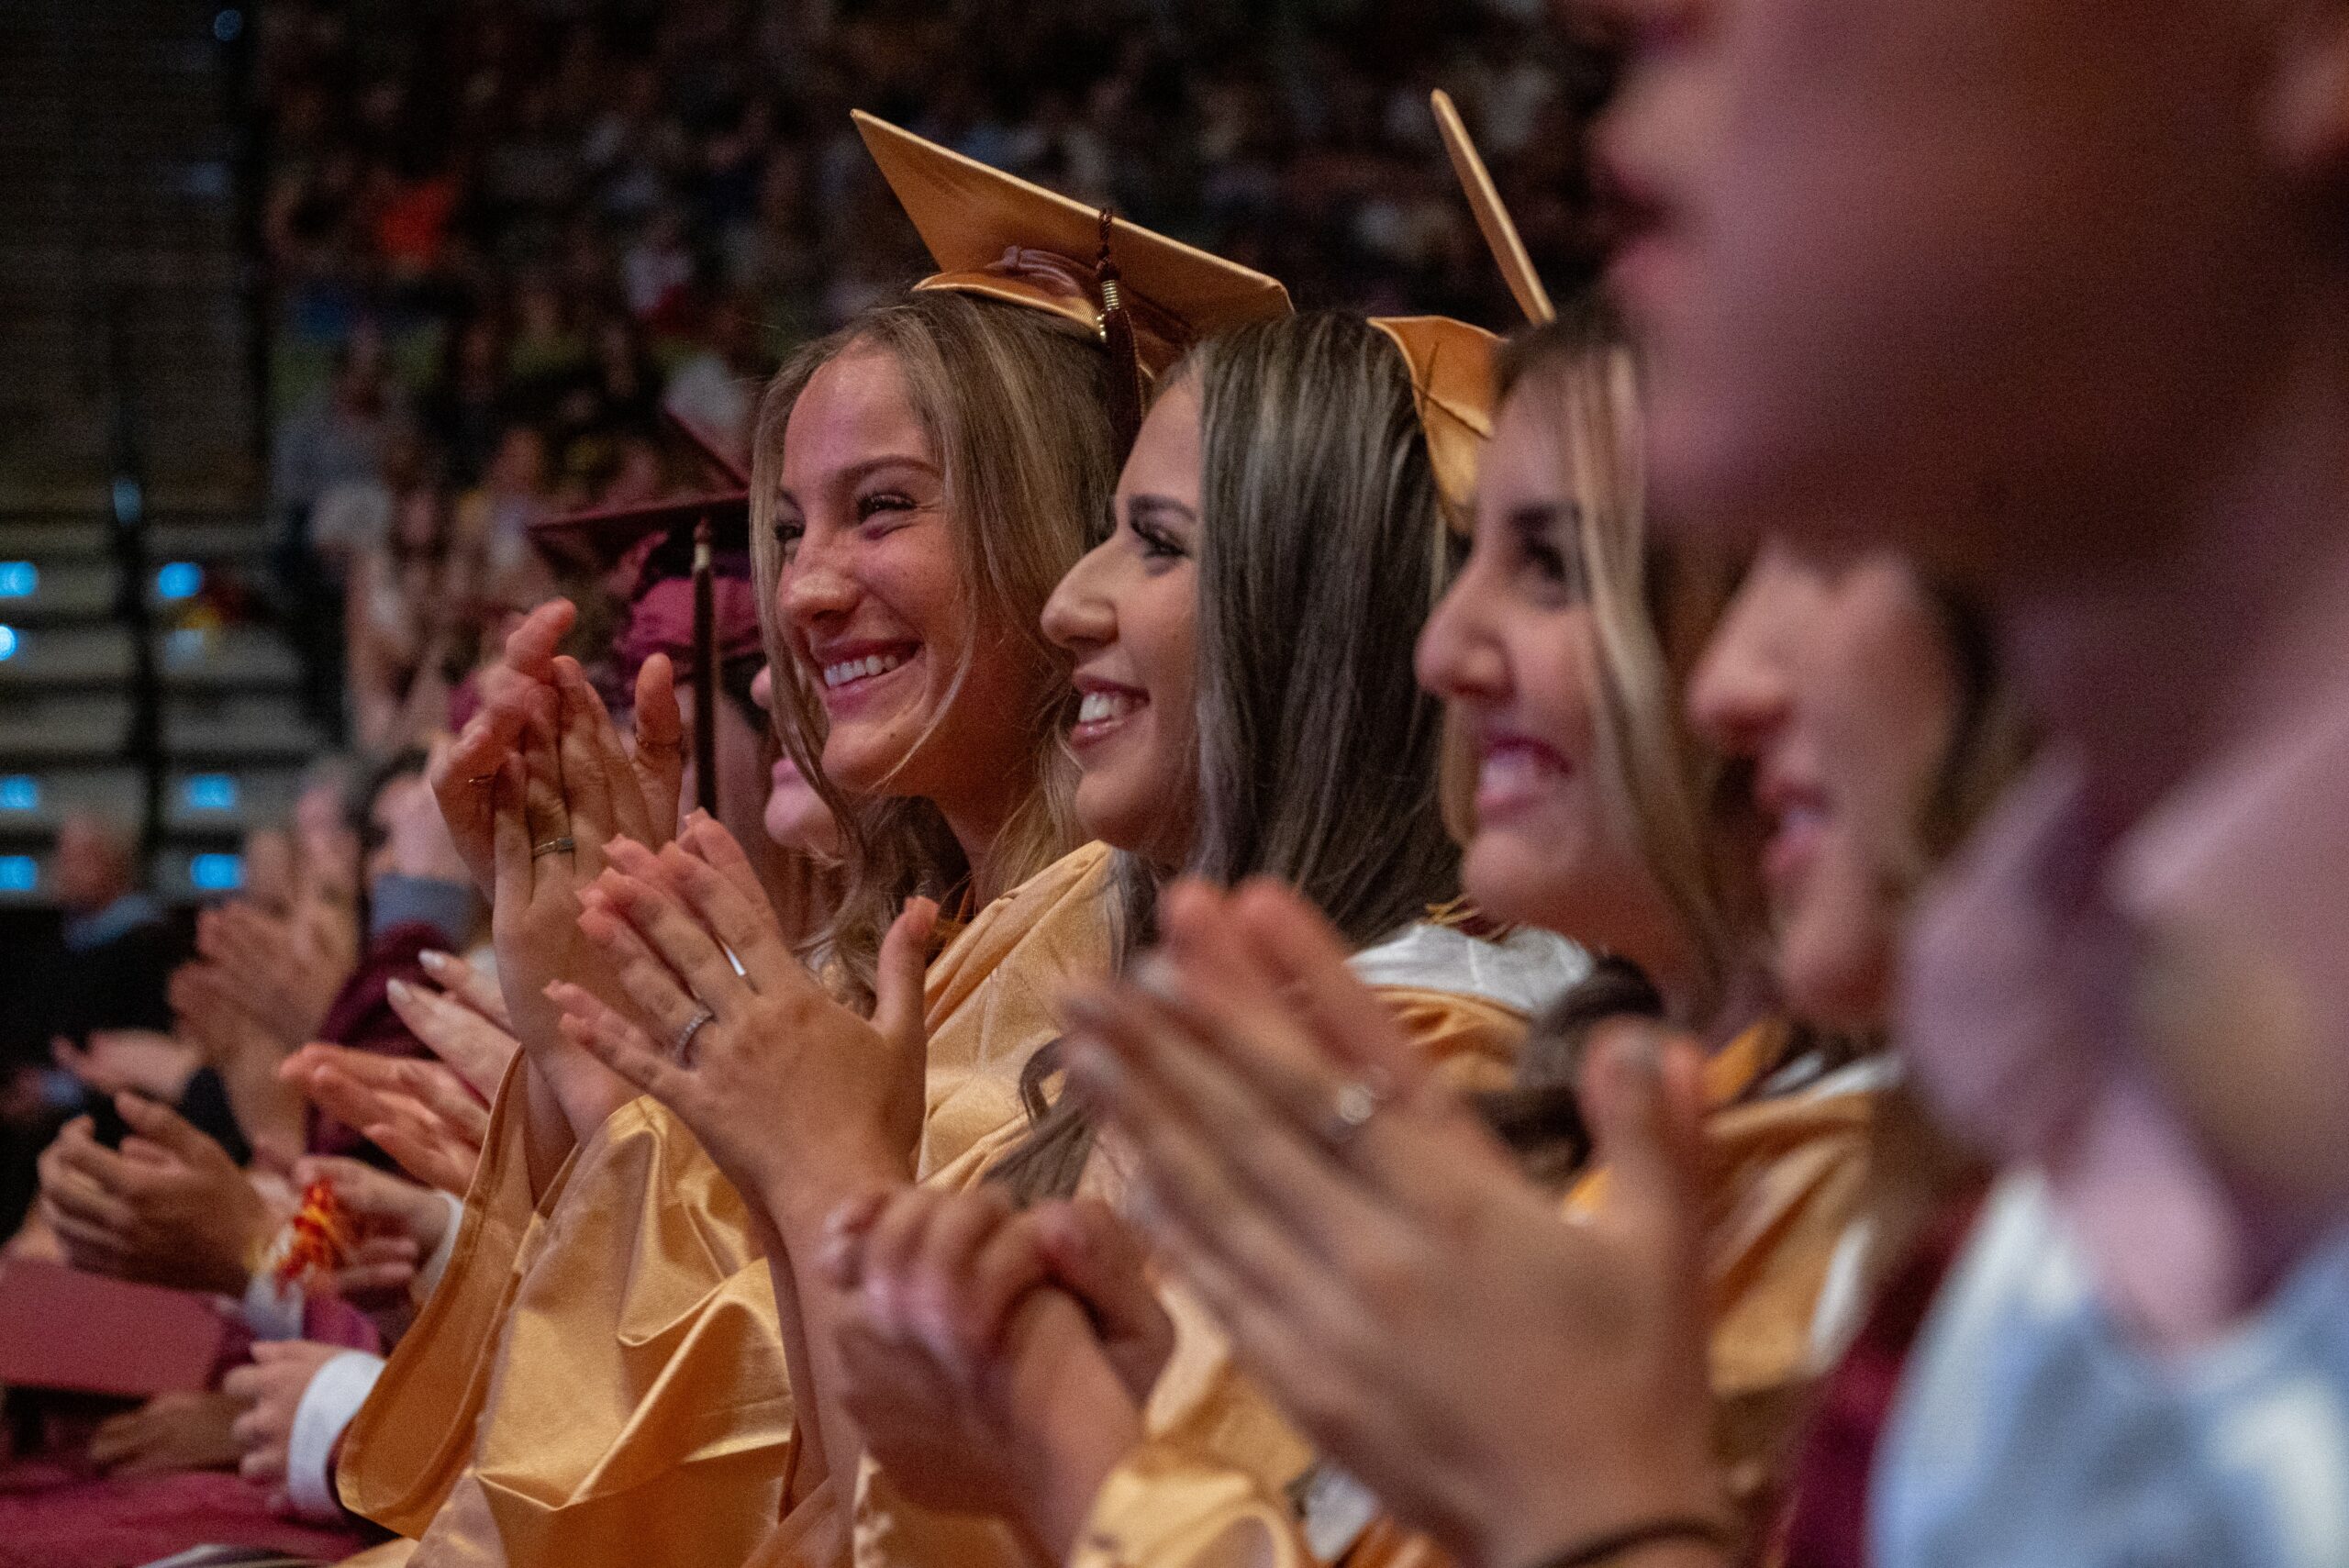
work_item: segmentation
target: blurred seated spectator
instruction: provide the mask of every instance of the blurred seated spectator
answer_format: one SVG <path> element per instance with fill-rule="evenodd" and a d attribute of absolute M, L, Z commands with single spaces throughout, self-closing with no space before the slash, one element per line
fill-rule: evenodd
<path fill-rule="evenodd" d="M 388 757 L 447 726 L 451 668 L 470 663 L 472 638 L 462 613 L 464 588 L 474 580 L 473 564 L 459 550 L 450 498 L 432 485 L 417 484 L 396 498 L 387 535 L 380 545 L 354 557 L 345 609 L 349 705 L 354 745 L 363 756 Z"/>
<path fill-rule="evenodd" d="M 381 481 L 395 442 L 406 426 L 400 391 L 392 377 L 384 337 L 371 323 L 355 328 L 337 351 L 331 379 L 279 424 L 274 436 L 271 504 L 287 537 L 303 537 L 317 500 L 335 484 Z"/>
<path fill-rule="evenodd" d="M 138 886 L 136 835 L 128 826 L 80 811 L 61 824 L 50 866 L 51 887 L 63 918 L 55 939 L 17 956 L 17 973 L 0 994 L 0 1235 L 15 1231 L 34 1195 L 34 1159 L 58 1125 L 83 1104 L 81 1082 L 56 1056 L 96 1051 L 117 1061 L 137 1050 L 93 1042 L 114 1030 L 167 1031 L 172 1022 L 166 985 L 184 946 L 159 905 Z"/>

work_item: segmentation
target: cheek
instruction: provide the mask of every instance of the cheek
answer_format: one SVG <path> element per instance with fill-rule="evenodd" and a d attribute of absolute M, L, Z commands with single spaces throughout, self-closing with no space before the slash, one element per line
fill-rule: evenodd
<path fill-rule="evenodd" d="M 1196 578 L 1191 572 L 1172 573 L 1130 598 L 1119 613 L 1120 639 L 1127 645 L 1137 673 L 1152 694 L 1153 708 L 1162 721 L 1175 715 L 1187 718 L 1194 711 L 1197 675 Z"/>
<path fill-rule="evenodd" d="M 1556 750 L 1575 771 L 1576 784 L 1587 784 L 1598 761 L 1598 718 L 1594 694 L 1597 655 L 1595 635 L 1588 614 L 1580 612 L 1543 615 L 1523 632 L 1510 639 L 1509 655 L 1518 699 L 1516 721 L 1526 725 L 1539 739 Z"/>
<path fill-rule="evenodd" d="M 942 539 L 923 538 L 919 543 L 895 550 L 885 548 L 875 553 L 863 574 L 865 589 L 908 631 L 922 641 L 934 664 L 932 682 L 938 681 L 938 668 L 950 673 L 970 638 L 973 617 L 972 596 L 951 550 Z"/>

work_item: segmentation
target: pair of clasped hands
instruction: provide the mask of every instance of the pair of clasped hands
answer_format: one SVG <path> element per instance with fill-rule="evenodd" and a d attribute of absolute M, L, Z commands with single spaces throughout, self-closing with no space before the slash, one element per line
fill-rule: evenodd
<path fill-rule="evenodd" d="M 791 953 L 741 851 L 721 827 L 698 814 L 675 831 L 681 760 L 672 671 L 656 656 L 639 677 L 634 751 L 625 748 L 574 662 L 553 655 L 573 615 L 560 601 L 532 614 L 484 684 L 484 710 L 434 764 L 434 784 L 459 849 L 493 897 L 502 984 L 531 1063 L 555 1080 L 576 1129 L 640 1089 L 665 1103 L 782 1234 L 821 1238 L 807 1263 L 854 1303 L 837 1337 L 843 1397 L 873 1457 L 918 1503 L 1003 1516 L 1055 1560 L 1066 1557 L 1106 1473 L 1142 1440 L 1141 1409 L 1174 1340 L 1135 1234 L 1214 1311 L 1242 1362 L 1322 1451 L 1465 1562 L 1507 1568 L 1652 1518 L 1722 1516 L 1707 1384 L 1701 1062 L 1694 1047 L 1642 1025 L 1601 1031 L 1585 1060 L 1583 1111 L 1609 1177 L 1596 1199 L 1568 1218 L 1419 1060 L 1319 915 L 1286 888 L 1176 884 L 1160 902 L 1161 945 L 1130 977 L 1077 986 L 1066 1000 L 1067 1088 L 1092 1109 L 1131 1178 L 1123 1218 L 1089 1198 L 1018 1209 L 994 1187 L 952 1192 L 909 1185 L 922 1109 L 922 953 L 936 910 L 917 899 L 888 932 L 870 1021 L 836 1002 Z M 1655 1561 L 1718 1562 L 1712 1547 Z"/>

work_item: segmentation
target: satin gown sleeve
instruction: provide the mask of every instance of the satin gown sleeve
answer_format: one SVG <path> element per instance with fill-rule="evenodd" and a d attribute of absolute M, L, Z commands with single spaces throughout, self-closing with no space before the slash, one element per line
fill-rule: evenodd
<path fill-rule="evenodd" d="M 346 1436 L 337 1474 L 345 1505 L 414 1541 L 412 1563 L 541 1565 L 545 1568 L 635 1568 L 741 1562 L 778 1514 L 792 1451 L 792 1408 L 775 1304 L 746 1207 L 682 1125 L 650 1098 L 629 1102 L 574 1151 L 535 1204 L 523 1168 L 521 1090 L 512 1073 L 500 1095 L 450 1269 Z"/>

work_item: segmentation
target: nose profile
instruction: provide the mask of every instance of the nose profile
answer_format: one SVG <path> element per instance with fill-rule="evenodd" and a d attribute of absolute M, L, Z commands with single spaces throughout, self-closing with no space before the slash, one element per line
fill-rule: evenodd
<path fill-rule="evenodd" d="M 807 628 L 847 614 L 856 604 L 859 595 L 854 579 L 832 565 L 803 550 L 801 557 L 785 569 L 778 586 L 783 614 L 796 626 Z"/>
<path fill-rule="evenodd" d="M 1491 702 L 1506 698 L 1510 685 L 1507 661 L 1498 644 L 1479 621 L 1475 606 L 1482 601 L 1476 593 L 1461 591 L 1469 575 L 1465 571 L 1434 609 L 1421 631 L 1415 655 L 1416 671 L 1421 688 L 1446 700 Z"/>
<path fill-rule="evenodd" d="M 1783 595 L 1775 593 L 1774 564 L 1766 560 L 1753 568 L 1746 585 L 1718 628 L 1690 680 L 1688 707 L 1691 723 L 1714 746 L 1732 756 L 1754 758 L 1787 720 L 1792 707 L 1792 690 L 1782 639 L 1775 634 Z"/>
<path fill-rule="evenodd" d="M 1114 540 L 1106 542 L 1080 559 L 1063 578 L 1046 603 L 1040 621 L 1045 636 L 1056 645 L 1080 655 L 1116 640 L 1116 613 L 1108 596 L 1100 591 L 1099 578 L 1104 552 L 1111 548 Z"/>

